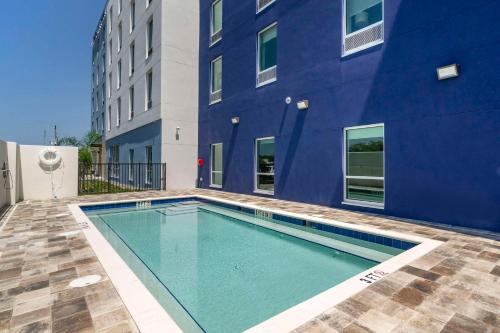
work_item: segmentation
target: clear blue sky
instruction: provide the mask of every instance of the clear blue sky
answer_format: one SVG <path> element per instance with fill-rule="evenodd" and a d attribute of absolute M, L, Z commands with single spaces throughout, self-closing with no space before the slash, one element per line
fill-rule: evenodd
<path fill-rule="evenodd" d="M 16 0 L 2 1 L 0 17 L 0 139 L 26 144 L 43 144 L 43 131 L 47 129 L 47 137 L 51 138 L 53 125 L 57 125 L 61 136 L 81 136 L 90 129 L 91 41 L 106 0 Z"/>

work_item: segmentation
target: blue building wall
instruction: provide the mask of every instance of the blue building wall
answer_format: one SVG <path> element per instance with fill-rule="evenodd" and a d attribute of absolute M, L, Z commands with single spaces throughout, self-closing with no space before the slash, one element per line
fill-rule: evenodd
<path fill-rule="evenodd" d="M 119 155 L 120 163 L 129 163 L 129 150 L 134 148 L 134 163 L 146 163 L 146 146 L 152 146 L 153 154 L 153 163 L 161 163 L 161 120 L 159 120 L 149 124 L 115 137 L 106 141 L 106 161 L 110 161 L 110 152 L 111 146 L 118 145 L 119 147 Z"/>
<path fill-rule="evenodd" d="M 311 203 L 469 227 L 500 231 L 500 60 L 500 2 L 491 0 L 421 1 L 385 0 L 385 43 L 347 57 L 341 57 L 342 33 L 342 1 L 308 0 L 278 0 L 263 12 L 256 15 L 255 1 L 224 0 L 222 41 L 209 49 L 210 0 L 201 0 L 200 60 L 200 98 L 199 153 L 207 162 L 201 171 L 204 181 L 202 187 L 209 186 L 209 148 L 211 143 L 224 142 L 224 191 L 252 194 L 254 187 L 254 138 L 276 136 L 276 179 L 275 198 Z M 343 205 L 343 127 L 385 123 L 385 206 L 383 210 Z M 278 81 L 272 84 L 256 89 L 256 34 L 263 28 L 277 20 L 278 24 Z M 208 107 L 210 60 L 223 55 L 223 83 L 222 102 Z M 454 63 L 460 64 L 460 77 L 438 82 L 435 68 Z M 298 111 L 294 103 L 307 98 L 310 102 L 309 111 Z M 238 126 L 231 125 L 231 116 L 239 116 L 241 120 Z M 289 107 L 283 101 L 290 95 L 294 101 Z"/>

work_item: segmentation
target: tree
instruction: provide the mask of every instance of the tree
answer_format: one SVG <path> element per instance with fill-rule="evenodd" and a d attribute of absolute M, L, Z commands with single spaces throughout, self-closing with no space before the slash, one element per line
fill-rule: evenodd
<path fill-rule="evenodd" d="M 75 147 L 79 146 L 79 142 L 77 138 L 75 137 L 62 137 L 57 141 L 56 146 L 75 146 Z"/>
<path fill-rule="evenodd" d="M 92 157 L 91 150 L 93 146 L 100 143 L 102 137 L 98 133 L 94 131 L 89 131 L 80 141 L 75 137 L 70 136 L 68 137 L 64 137 L 59 139 L 56 145 L 59 146 L 74 146 L 79 148 L 79 163 L 84 165 L 86 168 L 90 168 L 92 165 Z"/>

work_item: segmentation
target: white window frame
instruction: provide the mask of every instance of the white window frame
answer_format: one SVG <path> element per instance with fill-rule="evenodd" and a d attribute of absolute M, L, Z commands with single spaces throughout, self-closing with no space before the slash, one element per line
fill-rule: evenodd
<path fill-rule="evenodd" d="M 128 174 L 128 178 L 129 182 L 133 182 L 134 180 L 134 169 L 133 165 L 134 161 L 134 156 L 135 152 L 134 149 L 129 149 L 129 159 Z"/>
<path fill-rule="evenodd" d="M 146 55 L 146 59 L 149 59 L 152 55 L 154 51 L 153 47 L 154 37 L 154 19 L 153 15 L 151 15 L 146 24 L 146 43 L 145 41 L 146 48 L 146 52 L 145 50 Z M 151 32 L 151 44 L 150 46 L 149 38 L 150 30 Z M 151 50 L 151 54 L 150 55 L 149 50 Z"/>
<path fill-rule="evenodd" d="M 118 26 L 118 33 L 117 40 L 118 38 L 117 52 L 119 53 L 121 51 L 123 42 L 123 31 L 122 22 L 120 22 Z"/>
<path fill-rule="evenodd" d="M 145 176 L 144 181 L 146 185 L 151 185 L 153 181 L 153 147 L 152 145 L 149 145 L 145 146 L 145 165 L 146 163 L 145 172 Z M 148 150 L 150 149 L 151 154 L 151 168 L 149 168 L 148 154 Z M 148 178 L 148 175 L 152 176 L 151 177 L 151 179 Z"/>
<path fill-rule="evenodd" d="M 108 85 L 108 99 L 112 98 L 111 97 L 112 91 L 112 71 L 110 71 L 108 76 L 108 82 L 109 80 L 107 87 Z"/>
<path fill-rule="evenodd" d="M 386 193 L 386 189 L 385 174 L 386 170 L 385 155 L 386 150 L 385 141 L 385 127 L 384 123 L 376 123 L 378 124 L 363 125 L 357 126 L 347 127 L 343 129 L 343 168 L 342 166 L 343 174 L 343 200 L 342 204 L 346 205 L 350 205 L 364 207 L 369 208 L 384 209 L 385 205 Z M 347 132 L 350 130 L 362 129 L 367 128 L 371 128 L 373 127 L 382 127 L 384 135 L 383 138 L 383 158 L 384 176 L 382 177 L 351 176 L 347 176 Z M 360 179 L 381 180 L 383 181 L 384 189 L 384 201 L 380 203 L 365 201 L 350 199 L 347 198 L 347 179 Z"/>
<path fill-rule="evenodd" d="M 121 59 L 119 59 L 117 65 L 117 88 L 115 89 L 119 90 L 121 88 L 122 84 L 122 63 Z"/>
<path fill-rule="evenodd" d="M 215 146 L 221 146 L 221 159 L 222 159 L 221 163 L 223 166 L 223 143 L 215 143 L 210 145 L 210 187 L 217 188 L 222 188 L 223 186 L 222 176 L 223 174 L 223 168 L 221 171 L 217 171 L 213 170 L 213 167 L 214 163 L 213 159 L 214 153 L 213 155 L 213 150 Z M 222 184 L 214 184 L 213 181 L 213 175 L 215 174 L 220 174 L 221 176 L 221 180 Z"/>
<path fill-rule="evenodd" d="M 122 0 L 118 0 L 118 17 L 122 12 L 123 7 L 122 4 Z"/>
<path fill-rule="evenodd" d="M 112 39 L 110 38 L 108 46 L 109 59 L 108 60 L 108 66 L 111 66 L 112 64 L 113 48 L 113 46 Z"/>
<path fill-rule="evenodd" d="M 222 3 L 222 7 L 221 9 L 223 12 L 223 5 L 224 7 L 223 0 L 214 0 L 211 5 L 210 24 L 210 46 L 212 46 L 222 40 L 222 34 L 219 36 L 221 37 L 216 40 L 212 41 L 212 37 L 214 36 L 223 30 L 223 26 L 221 24 L 221 28 L 217 31 L 213 31 L 214 10 L 215 5 L 220 2 Z"/>
<path fill-rule="evenodd" d="M 213 88 L 213 77 L 214 73 L 213 68 L 215 62 L 219 60 L 223 61 L 222 60 L 222 56 L 219 56 L 211 61 L 210 66 L 210 81 L 209 85 L 210 89 L 209 88 L 210 96 L 217 93 L 222 92 L 222 79 L 221 82 L 221 88 L 218 90 L 214 91 Z M 210 105 L 218 103 L 222 101 L 222 93 L 220 93 L 221 97 L 216 100 L 212 101 L 210 101 Z M 221 76 L 222 74 L 222 67 L 223 63 L 221 63 Z"/>
<path fill-rule="evenodd" d="M 271 191 L 263 190 L 258 188 L 258 176 L 261 175 L 272 175 L 274 178 L 274 189 L 276 185 L 276 178 L 275 176 L 276 172 L 270 173 L 258 173 L 258 142 L 260 141 L 273 139 L 274 141 L 275 149 L 276 147 L 276 138 L 273 136 L 268 137 L 256 138 L 254 142 L 254 193 L 264 194 L 269 195 L 274 195 L 275 191 Z M 275 171 L 276 169 L 276 148 L 275 150 Z"/>
<path fill-rule="evenodd" d="M 130 0 L 129 9 L 129 31 L 130 35 L 134 30 L 135 28 L 136 18 L 136 0 Z"/>
<path fill-rule="evenodd" d="M 277 65 L 274 66 L 262 71 L 260 71 L 260 38 L 261 34 L 274 27 L 277 27 L 278 23 L 277 21 L 276 21 L 258 32 L 257 39 L 257 49 L 256 70 L 256 79 L 257 87 L 261 87 L 263 86 L 277 81 Z M 259 83 L 259 75 L 273 70 L 276 70 L 276 76 L 273 78 L 268 80 L 261 83 Z M 277 34 L 277 39 L 278 37 L 278 32 Z"/>
<path fill-rule="evenodd" d="M 121 121 L 121 115 L 122 103 L 121 98 L 120 96 L 117 100 L 117 111 L 116 126 L 117 128 L 120 127 Z"/>
<path fill-rule="evenodd" d="M 277 1 L 275 0 L 271 1 L 267 4 L 261 8 L 259 8 L 259 0 L 256 0 L 256 14 L 258 14 L 270 6 L 274 3 Z"/>
<path fill-rule="evenodd" d="M 346 21 L 347 17 L 346 12 L 347 8 L 346 1 L 348 0 L 342 0 L 342 22 L 343 28 L 342 26 L 343 37 L 342 41 L 341 50 L 342 57 L 348 56 L 361 51 L 383 43 L 384 41 L 384 33 L 385 11 L 385 0 L 382 0 L 382 20 L 379 22 L 370 25 L 364 28 L 352 33 L 347 34 L 346 30 L 347 23 Z M 363 45 L 347 52 L 344 52 L 344 47 L 346 38 L 370 29 L 379 24 L 382 24 L 382 39 L 372 42 Z"/>
<path fill-rule="evenodd" d="M 111 6 L 109 7 L 108 16 L 108 34 L 111 34 L 112 30 L 113 18 L 113 6 Z"/>
<path fill-rule="evenodd" d="M 107 131 L 110 132 L 111 130 L 111 106 L 112 105 L 108 106 L 107 115 Z"/>
<path fill-rule="evenodd" d="M 135 71 L 135 41 L 132 41 L 129 46 L 129 77 L 132 77 Z M 133 49 L 133 53 L 132 51 Z"/>
<path fill-rule="evenodd" d="M 152 69 L 148 71 L 145 76 L 145 111 L 148 111 L 152 109 L 153 107 L 153 98 L 152 94 L 153 80 L 154 79 Z M 152 77 L 151 82 L 151 86 L 148 86 L 148 78 L 150 74 Z M 149 103 L 148 97 L 151 93 L 151 107 L 148 107 L 148 101 Z"/>
<path fill-rule="evenodd" d="M 133 84 L 129 89 L 129 111 L 128 120 L 130 121 L 134 118 L 135 100 L 135 88 Z"/>

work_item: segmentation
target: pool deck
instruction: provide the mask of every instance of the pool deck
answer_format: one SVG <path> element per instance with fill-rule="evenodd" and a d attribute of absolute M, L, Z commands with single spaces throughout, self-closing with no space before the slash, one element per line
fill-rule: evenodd
<path fill-rule="evenodd" d="M 294 332 L 464 332 L 471 333 L 500 332 L 500 241 L 408 223 L 399 220 L 312 205 L 216 191 L 193 190 L 185 191 L 150 192 L 92 196 L 61 200 L 23 202 L 18 204 L 7 222 L 0 228 L 0 332 L 98 332 L 115 333 L 138 332 L 127 310 L 85 237 L 83 233 L 65 236 L 59 234 L 81 229 L 70 213 L 68 204 L 197 194 L 204 195 L 296 213 L 313 215 L 344 222 L 434 239 L 444 242 L 441 246 L 417 260 L 372 285 L 295 330 Z M 77 277 L 96 273 L 104 278 L 99 284 L 71 290 L 68 283 Z"/>

